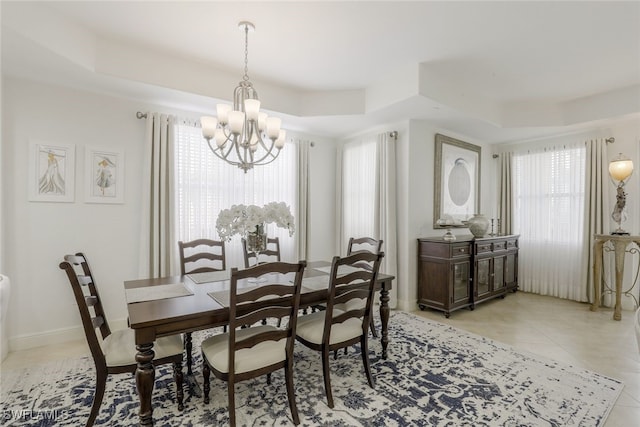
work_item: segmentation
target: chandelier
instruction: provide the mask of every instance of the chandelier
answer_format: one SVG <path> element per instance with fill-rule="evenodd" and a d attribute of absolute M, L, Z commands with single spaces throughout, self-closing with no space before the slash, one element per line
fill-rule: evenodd
<path fill-rule="evenodd" d="M 245 172 L 257 165 L 265 165 L 274 161 L 278 156 L 285 142 L 285 131 L 281 129 L 281 118 L 268 117 L 266 113 L 260 111 L 260 103 L 257 92 L 250 81 L 248 75 L 248 33 L 255 29 L 254 23 L 243 21 L 238 24 L 239 28 L 245 32 L 245 55 L 244 76 L 234 91 L 233 106 L 226 104 L 216 104 L 217 117 L 207 116 L 201 117 L 202 132 L 212 152 L 221 159 L 232 165 L 237 166 Z"/>

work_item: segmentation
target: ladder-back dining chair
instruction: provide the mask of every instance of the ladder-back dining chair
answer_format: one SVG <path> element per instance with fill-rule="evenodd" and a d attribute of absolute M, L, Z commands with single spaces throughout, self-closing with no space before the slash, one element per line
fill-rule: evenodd
<path fill-rule="evenodd" d="M 352 238 L 349 239 L 347 251 L 347 255 L 351 255 L 355 253 L 365 251 L 373 253 L 377 253 L 381 252 L 383 241 L 381 238 L 380 240 L 369 237 Z M 372 314 L 370 324 L 370 329 L 373 337 L 377 339 L 378 335 L 375 326 L 373 312 Z M 372 268 L 371 264 L 363 263 L 360 265 L 364 268 Z"/>
<path fill-rule="evenodd" d="M 331 351 L 337 352 L 341 348 L 345 348 L 359 342 L 365 371 L 369 385 L 374 388 L 374 381 L 371 371 L 368 352 L 368 330 L 372 309 L 372 302 L 375 283 L 383 253 L 360 252 L 343 258 L 337 257 L 333 258 L 330 276 L 329 293 L 325 310 L 299 317 L 296 334 L 296 339 L 306 346 L 321 353 L 324 383 L 328 406 L 333 409 L 334 404 L 332 395 L 330 377 L 329 355 Z M 371 269 L 366 269 L 361 267 L 362 262 L 371 264 Z M 339 310 L 337 306 L 344 307 Z"/>
<path fill-rule="evenodd" d="M 225 242 L 208 239 L 197 239 L 186 242 L 178 241 L 180 259 L 181 275 L 221 271 L 226 270 L 226 261 Z M 187 362 L 187 374 L 192 376 L 192 336 L 191 332 L 184 333 L 184 343 Z"/>
<path fill-rule="evenodd" d="M 85 334 L 96 368 L 96 387 L 90 414 L 85 426 L 92 427 L 99 412 L 105 390 L 108 374 L 133 373 L 137 370 L 136 349 L 134 331 L 130 329 L 111 331 L 101 303 L 100 297 L 88 263 L 83 253 L 77 253 L 73 255 L 66 255 L 63 262 L 59 263 L 59 268 L 65 271 L 70 283 L 78 306 L 84 329 Z M 181 337 L 176 335 L 156 339 L 154 347 L 155 356 L 153 360 L 154 365 L 172 363 L 176 385 L 176 396 L 179 410 L 183 411 L 183 375 L 182 371 L 183 345 Z M 100 336 L 95 330 L 100 329 Z"/>
<path fill-rule="evenodd" d="M 201 344 L 203 360 L 204 387 L 204 402 L 209 404 L 210 382 L 210 373 L 213 372 L 216 377 L 227 382 L 229 423 L 232 427 L 236 425 L 235 402 L 235 383 L 263 375 L 267 375 L 279 369 L 284 369 L 289 406 L 294 424 L 299 424 L 293 384 L 293 352 L 302 278 L 305 266 L 305 260 L 295 264 L 279 262 L 261 264 L 257 266 L 242 270 L 232 269 L 229 294 L 229 331 L 206 339 Z M 284 327 L 254 324 L 265 318 L 285 318 Z M 259 286 L 242 289 L 238 293 L 238 283 L 257 278 L 261 282 Z"/>
<path fill-rule="evenodd" d="M 208 239 L 198 239 L 186 242 L 178 241 L 181 270 L 181 274 L 199 273 L 204 272 L 221 271 L 226 269 L 226 264 L 225 245 L 224 241 L 220 241 Z"/>
<path fill-rule="evenodd" d="M 245 268 L 249 268 L 252 265 L 260 264 L 268 261 L 275 262 L 281 261 L 280 246 L 278 237 L 271 238 L 267 238 L 267 246 L 265 250 L 258 253 L 249 251 L 248 252 L 246 238 L 241 239 L 244 258 L 244 262 Z"/>

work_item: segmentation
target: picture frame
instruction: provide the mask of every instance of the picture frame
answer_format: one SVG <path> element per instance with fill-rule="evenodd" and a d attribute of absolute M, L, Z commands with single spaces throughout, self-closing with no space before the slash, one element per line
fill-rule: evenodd
<path fill-rule="evenodd" d="M 87 146 L 85 149 L 85 203 L 94 203 L 117 204 L 124 203 L 124 185 L 125 155 L 123 151 L 110 149 L 103 149 Z"/>
<path fill-rule="evenodd" d="M 62 202 L 69 203 L 75 201 L 75 145 L 50 143 L 37 141 L 32 141 L 29 146 L 28 183 L 28 200 L 36 202 Z"/>
<path fill-rule="evenodd" d="M 435 134 L 434 199 L 434 211 L 433 224 L 434 228 L 464 227 L 467 220 L 480 211 L 481 147 L 453 138 L 440 134 Z"/>

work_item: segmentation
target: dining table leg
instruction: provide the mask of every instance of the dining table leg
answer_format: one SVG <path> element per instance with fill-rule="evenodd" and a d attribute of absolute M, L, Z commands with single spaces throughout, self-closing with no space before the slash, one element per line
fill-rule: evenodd
<path fill-rule="evenodd" d="M 387 359 L 387 349 L 389 341 L 388 336 L 389 309 L 389 290 L 382 286 L 380 293 L 380 307 L 381 329 L 381 335 L 382 355 L 383 359 Z"/>
<path fill-rule="evenodd" d="M 155 371 L 152 361 L 154 357 L 153 343 L 146 343 L 135 346 L 137 350 L 136 359 L 138 365 L 135 373 L 137 390 L 140 402 L 139 421 L 139 426 L 153 426 L 152 406 L 151 403 L 155 377 Z"/>

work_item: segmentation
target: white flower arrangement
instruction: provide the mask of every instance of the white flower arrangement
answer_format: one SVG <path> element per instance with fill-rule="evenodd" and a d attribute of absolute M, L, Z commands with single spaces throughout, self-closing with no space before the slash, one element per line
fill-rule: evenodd
<path fill-rule="evenodd" d="M 221 239 L 230 241 L 232 236 L 236 234 L 244 236 L 248 233 L 263 233 L 265 223 L 275 223 L 278 227 L 288 229 L 291 237 L 295 231 L 294 219 L 289 207 L 283 202 L 271 202 L 262 207 L 254 205 L 234 205 L 230 208 L 221 210 L 216 221 L 216 229 Z"/>

